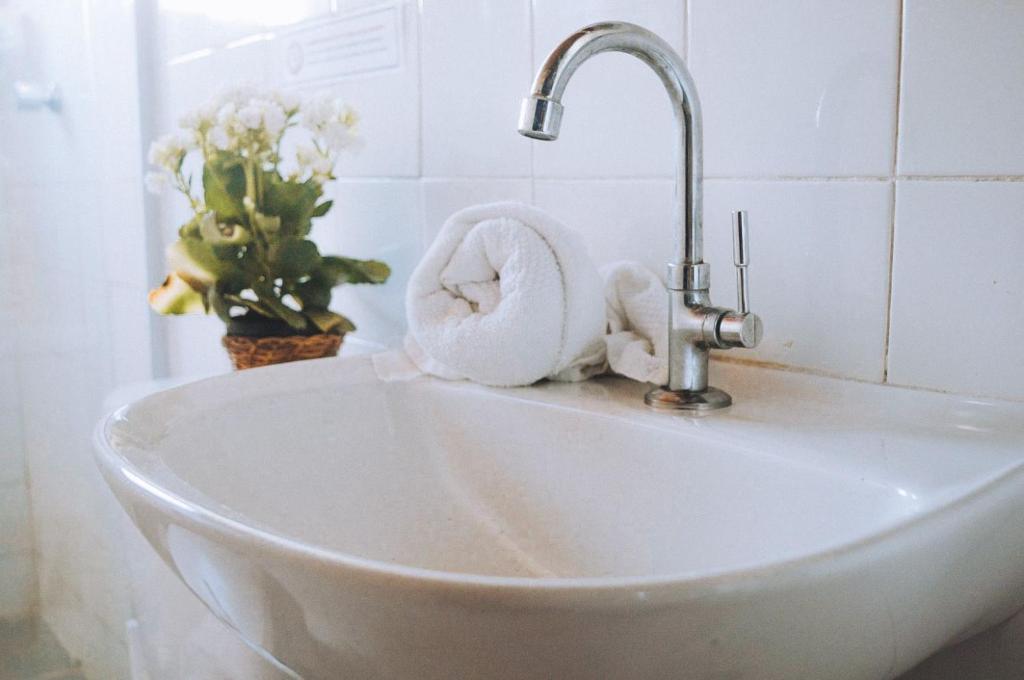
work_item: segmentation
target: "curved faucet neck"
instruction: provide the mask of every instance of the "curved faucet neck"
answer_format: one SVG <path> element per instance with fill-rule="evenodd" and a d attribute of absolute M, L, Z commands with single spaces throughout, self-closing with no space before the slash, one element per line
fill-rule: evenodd
<path fill-rule="evenodd" d="M 663 83 L 672 101 L 678 139 L 676 147 L 676 196 L 673 220 L 675 230 L 673 259 L 669 266 L 669 288 L 677 290 L 706 290 L 708 286 L 707 266 L 703 262 L 702 205 L 702 125 L 700 104 L 695 84 L 681 57 L 663 40 L 653 33 L 636 25 L 622 22 L 607 22 L 588 26 L 573 34 L 557 46 L 540 68 L 533 85 L 533 95 L 524 104 L 520 125 L 521 133 L 537 138 L 550 140 L 557 137 L 561 116 L 561 99 L 568 82 L 578 67 L 589 58 L 602 52 L 615 51 L 631 54 L 651 67 Z"/>

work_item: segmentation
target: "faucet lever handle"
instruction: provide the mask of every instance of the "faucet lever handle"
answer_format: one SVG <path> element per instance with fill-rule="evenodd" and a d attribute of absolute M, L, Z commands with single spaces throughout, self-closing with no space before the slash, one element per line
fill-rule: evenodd
<path fill-rule="evenodd" d="M 737 284 L 737 311 L 742 314 L 749 313 L 749 281 L 748 277 L 749 251 L 749 222 L 746 210 L 732 211 L 734 264 L 736 268 Z"/>
<path fill-rule="evenodd" d="M 759 344 L 763 333 L 762 322 L 756 314 L 750 313 L 748 280 L 749 246 L 748 220 L 746 210 L 732 212 L 733 228 L 734 262 L 737 273 L 737 311 L 728 310 L 723 313 L 718 320 L 715 346 L 723 348 L 736 347 L 752 348 Z"/>

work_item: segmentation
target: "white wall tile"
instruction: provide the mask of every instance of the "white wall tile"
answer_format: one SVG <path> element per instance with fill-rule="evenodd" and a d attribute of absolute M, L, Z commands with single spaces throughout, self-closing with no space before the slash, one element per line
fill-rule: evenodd
<path fill-rule="evenodd" d="M 159 100 L 156 110 L 159 128 L 155 132 L 159 135 L 175 130 L 182 115 L 206 103 L 225 88 L 247 84 L 265 84 L 269 76 L 274 45 L 273 41 L 262 40 L 231 48 L 217 47 L 189 58 L 181 58 L 168 48 L 159 54 L 157 62 L 158 76 L 157 89 Z"/>
<path fill-rule="evenodd" d="M 404 294 L 407 280 L 420 255 L 420 225 L 421 219 L 419 182 L 414 180 L 353 181 L 335 183 L 328 195 L 336 200 L 331 212 L 321 220 L 320 231 L 333 230 L 336 234 L 332 243 L 326 239 L 321 247 L 322 252 L 360 258 L 381 259 L 391 266 L 392 274 L 388 282 L 382 285 L 345 285 L 335 290 L 331 308 L 351 318 L 358 327 L 356 337 L 385 344 L 396 344 L 405 332 Z"/>
<path fill-rule="evenodd" d="M 663 85 L 651 69 L 633 56 L 619 53 L 597 55 L 574 75 L 563 98 L 565 108 L 561 135 L 556 143 L 531 141 L 534 146 L 536 176 L 544 178 L 670 176 L 674 173 L 673 124 L 672 109 Z M 682 54 L 684 31 L 684 2 L 669 0 L 634 2 L 627 0 L 596 0 L 589 2 L 566 2 L 562 0 L 534 0 L 534 70 L 563 39 L 579 28 L 598 21 L 621 20 L 638 24 L 660 35 Z M 532 77 L 522 84 L 522 98 L 529 93 Z M 518 104 L 510 115 L 514 121 Z"/>
<path fill-rule="evenodd" d="M 13 97 L 5 96 L 0 103 L 0 126 L 13 133 L 6 134 L 0 156 L 0 172 L 8 186 L 34 182 L 51 182 L 58 178 L 87 179 L 95 175 L 94 161 L 102 150 L 97 133 L 102 127 L 102 120 L 97 114 L 99 100 L 94 83 L 92 65 L 87 58 L 70 59 L 68 55 L 90 55 L 90 47 L 83 30 L 88 18 L 83 2 L 68 2 L 58 11 L 48 11 L 46 6 L 26 0 L 18 0 L 7 3 L 5 19 L 13 27 L 11 44 L 4 51 L 4 67 L 7 77 L 60 86 L 61 111 L 14 109 Z"/>
<path fill-rule="evenodd" d="M 0 358 L 0 385 L 4 385 L 0 392 L 0 486 L 21 482 L 24 478 L 25 463 L 23 450 L 22 413 L 21 391 L 18 380 L 16 357 L 8 355 Z"/>
<path fill-rule="evenodd" d="M 1024 3 L 1004 0 L 905 0 L 899 170 L 904 175 L 1024 175 L 1024 65 Z"/>
<path fill-rule="evenodd" d="M 99 244 L 102 250 L 102 268 L 98 273 L 104 282 L 126 285 L 138 285 L 147 283 L 146 257 L 147 224 L 139 194 L 141 185 L 140 178 L 104 183 L 105 190 L 97 192 L 95 209 L 100 233 Z M 136 139 L 136 149 L 139 143 Z"/>
<path fill-rule="evenodd" d="M 0 555 L 0 619 L 5 618 L 12 619 L 21 617 L 30 613 L 35 603 L 35 583 L 34 562 L 30 553 L 17 553 L 8 555 Z"/>
<path fill-rule="evenodd" d="M 17 397 L 16 410 L 23 414 L 21 439 L 34 507 L 29 527 L 25 488 L 19 484 L 0 492 L 4 526 L 1 550 L 16 550 L 0 567 L 0 614 L 23 612 L 35 602 L 36 581 L 30 544 L 37 545 L 40 564 L 52 562 L 56 552 L 67 551 L 59 576 L 48 580 L 40 601 L 55 601 L 55 590 L 75 592 L 64 610 L 42 607 L 40 614 L 51 624 L 74 623 L 107 606 L 89 596 L 100 592 L 104 601 L 115 601 L 107 587 L 120 581 L 107 568 L 113 558 L 104 524 L 113 503 L 93 463 L 90 438 L 104 393 L 109 390 L 119 361 L 147 354 L 149 349 L 121 347 L 122 356 L 112 352 L 112 339 L 144 341 L 121 324 L 112 324 L 110 286 L 134 284 L 138 301 L 143 299 L 144 226 L 141 214 L 140 157 L 134 54 L 134 5 L 117 0 L 71 2 L 59 13 L 40 3 L 21 2 L 34 37 L 24 76 L 59 83 L 65 96 L 61 113 L 21 112 L 5 149 L 12 163 L 3 167 L 3 183 L 9 188 L 5 225 L 11 227 L 18 341 L 16 371 Z M 89 644 L 68 647 L 74 657 L 95 649 L 115 648 L 121 627 L 104 629 L 88 623 Z M 125 677 L 128 669 L 111 666 L 100 677 Z M 75 554 L 68 553 L 69 537 L 82 537 Z M 146 324 L 145 311 L 133 322 Z"/>
<path fill-rule="evenodd" d="M 1021 319 L 1024 279 L 1024 183 L 985 182 L 903 181 L 897 183 L 892 324 L 889 352 L 889 382 L 1000 397 L 1024 399 L 1024 347 L 1021 343 Z"/>
<path fill-rule="evenodd" d="M 469 206 L 500 201 L 517 201 L 531 203 L 532 183 L 529 179 L 510 179 L 506 180 L 492 179 L 472 179 L 470 180 L 424 180 L 422 187 L 423 207 L 423 217 L 421 245 L 424 250 L 429 246 L 447 219 L 458 210 Z"/>
<path fill-rule="evenodd" d="M 427 84 L 422 93 L 423 171 L 424 176 L 529 176 L 531 169 L 530 145 L 515 129 L 520 100 L 527 94 L 532 74 L 530 38 L 530 0 L 468 3 L 458 0 L 425 0 L 421 3 L 422 31 L 422 78 Z"/>
<path fill-rule="evenodd" d="M 31 518 L 28 491 L 23 479 L 16 482 L 0 486 L 0 555 L 31 552 L 32 548 Z"/>
<path fill-rule="evenodd" d="M 303 93 L 325 90 L 336 94 L 354 107 L 360 114 L 359 132 L 366 144 L 360 153 L 343 159 L 336 173 L 344 177 L 414 177 L 420 174 L 419 101 L 419 20 L 416 3 L 402 1 L 399 5 L 402 13 L 402 60 L 399 67 L 391 70 L 346 77 L 330 85 L 304 88 Z M 288 40 L 286 35 L 270 43 L 268 80 L 276 84 L 284 83 Z"/>
<path fill-rule="evenodd" d="M 754 3 L 743 0 L 690 0 L 690 61 L 702 100 L 705 129 L 705 169 L 709 176 L 886 176 L 891 172 L 896 108 L 899 4 L 896 0 L 870 0 L 863 2 L 781 0 L 769 3 Z"/>
<path fill-rule="evenodd" d="M 15 260 L 15 294 L 12 300 L 18 316 L 18 342 L 21 353 L 34 353 L 63 350 L 72 336 L 78 346 L 93 346 L 106 337 L 106 308 L 102 301 L 103 258 L 99 207 L 96 197 L 101 193 L 96 184 L 80 181 L 68 182 L 62 177 L 51 184 L 25 184 L 10 193 L 9 217 L 14 225 L 12 250 Z M 123 228 L 134 229 L 142 226 L 128 223 Z M 126 195 L 121 198 L 127 204 L 132 198 Z"/>
<path fill-rule="evenodd" d="M 784 364 L 860 379 L 877 381 L 882 380 L 887 304 L 891 190 L 889 182 L 754 182 L 708 181 L 705 189 L 705 259 L 711 263 L 713 302 L 732 308 L 735 304 L 735 277 L 732 262 L 731 210 L 746 209 L 750 215 L 751 263 L 751 307 L 764 320 L 765 332 L 762 344 L 754 350 L 730 350 L 729 356 Z"/>
<path fill-rule="evenodd" d="M 0 298 L 8 302 L 0 306 L 0 328 L 6 329 L 0 335 L 0 362 L 13 361 L 17 348 L 17 306 L 9 302 L 16 299 L 15 271 L 18 259 L 13 251 L 14 240 L 10 207 L 9 188 L 0 184 Z"/>
<path fill-rule="evenodd" d="M 620 260 L 638 260 L 662 276 L 671 254 L 672 238 L 671 224 L 674 182 L 666 180 L 536 180 L 535 185 L 535 203 L 561 220 L 568 226 L 582 235 L 589 253 L 599 265 Z"/>
<path fill-rule="evenodd" d="M 114 385 L 121 385 L 152 378 L 152 348 L 150 330 L 150 318 L 153 313 L 148 306 L 146 286 L 137 283 L 136 285 L 108 284 L 106 288 L 109 317 L 110 345 L 112 355 L 115 359 L 112 363 Z"/>
<path fill-rule="evenodd" d="M 212 46 L 220 46 L 253 33 L 275 29 L 328 14 L 331 10 L 331 0 L 226 0 L 157 0 L 156 9 L 159 19 L 160 42 L 165 45 L 172 57 Z"/>
<path fill-rule="evenodd" d="M 186 377 L 215 375 L 230 372 L 232 368 L 226 351 L 221 345 L 221 339 L 225 332 L 224 323 L 215 315 L 189 315 L 187 316 L 165 317 L 158 320 L 166 334 L 168 349 L 168 374 L 172 377 Z"/>
<path fill-rule="evenodd" d="M 127 181 L 137 184 L 141 181 L 140 126 L 140 102 L 137 85 L 138 73 L 136 57 L 137 51 L 134 27 L 136 17 L 134 11 L 125 11 L 127 6 L 122 0 L 93 0 L 87 12 L 87 25 L 88 45 L 91 52 L 89 61 L 97 99 L 97 138 L 100 153 L 86 161 L 94 178 L 101 177 L 106 181 Z"/>

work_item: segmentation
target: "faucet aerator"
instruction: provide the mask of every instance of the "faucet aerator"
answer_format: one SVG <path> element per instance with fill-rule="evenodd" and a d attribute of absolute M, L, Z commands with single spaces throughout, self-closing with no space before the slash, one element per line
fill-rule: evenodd
<path fill-rule="evenodd" d="M 519 121 L 519 133 L 529 138 L 546 141 L 552 141 L 558 138 L 563 109 L 560 102 L 543 96 L 533 95 L 523 100 Z"/>

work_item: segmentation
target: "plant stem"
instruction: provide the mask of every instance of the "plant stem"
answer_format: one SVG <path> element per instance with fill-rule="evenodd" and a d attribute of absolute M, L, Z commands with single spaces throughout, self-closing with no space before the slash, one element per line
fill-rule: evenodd
<path fill-rule="evenodd" d="M 174 172 L 175 188 L 187 197 L 194 212 L 199 215 L 203 210 L 203 205 L 191 194 L 191 182 L 185 178 L 180 168 Z"/>

